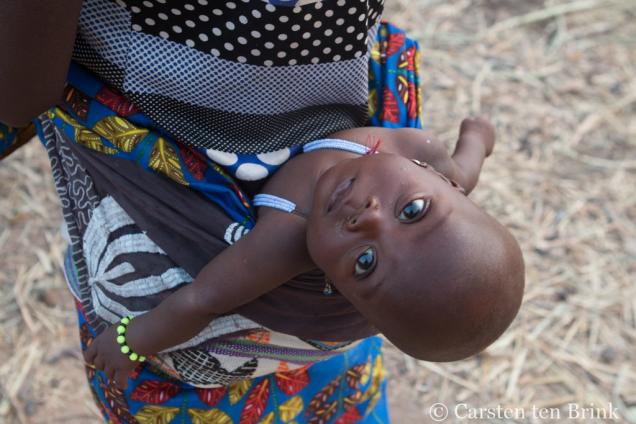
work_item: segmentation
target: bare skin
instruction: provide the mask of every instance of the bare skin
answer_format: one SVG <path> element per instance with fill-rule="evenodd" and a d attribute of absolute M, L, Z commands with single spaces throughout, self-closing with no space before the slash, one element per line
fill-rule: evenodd
<path fill-rule="evenodd" d="M 33 118 L 61 100 L 73 48 L 77 23 L 83 0 L 4 0 L 0 9 L 0 44 L 3 50 L 3 57 L 12 59 L 0 61 L 0 122 L 16 127 L 26 126 Z"/>
<path fill-rule="evenodd" d="M 134 319 L 127 329 L 127 344 L 136 352 L 147 356 L 189 340 L 207 326 L 212 319 L 256 298 L 301 273 L 320 267 L 347 298 L 398 347 L 420 359 L 443 361 L 460 359 L 479 352 L 499 336 L 516 315 L 523 291 L 523 263 L 518 246 L 509 233 L 433 170 L 416 164 L 411 159 L 427 162 L 469 191 L 476 185 L 484 159 L 491 153 L 494 142 L 494 128 L 482 118 L 463 121 L 455 153 L 450 157 L 443 145 L 422 131 L 410 129 L 358 128 L 331 135 L 372 147 L 377 139 L 383 140 L 378 155 L 359 156 L 338 150 L 321 150 L 301 155 L 290 161 L 269 180 L 263 191 L 292 200 L 310 219 L 266 208 L 259 209 L 258 223 L 253 230 L 206 265 L 193 282 L 177 291 L 156 308 Z M 96 338 L 85 354 L 86 361 L 105 372 L 120 387 L 126 387 L 128 376 L 136 364 L 120 353 L 114 325 Z M 492 247 L 487 258 L 483 258 L 476 246 L 488 244 Z M 477 289 L 464 276 L 480 283 Z M 421 281 L 423 273 L 432 284 Z M 469 273 L 463 264 L 472 266 Z M 455 255 L 463 262 L 457 265 Z"/>

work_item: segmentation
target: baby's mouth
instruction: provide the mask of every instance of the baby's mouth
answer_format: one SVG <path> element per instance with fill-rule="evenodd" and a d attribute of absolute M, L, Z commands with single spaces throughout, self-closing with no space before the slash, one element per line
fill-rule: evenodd
<path fill-rule="evenodd" d="M 327 208 L 327 213 L 329 213 L 333 210 L 341 205 L 343 201 L 350 192 L 352 188 L 355 178 L 351 178 L 344 181 L 337 186 L 331 195 L 329 201 Z"/>

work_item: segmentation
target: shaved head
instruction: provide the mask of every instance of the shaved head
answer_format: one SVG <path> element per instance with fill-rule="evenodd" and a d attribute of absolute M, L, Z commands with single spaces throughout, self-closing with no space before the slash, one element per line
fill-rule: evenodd
<path fill-rule="evenodd" d="M 313 260 L 335 284 L 337 289 L 378 329 L 401 350 L 419 359 L 434 361 L 449 361 L 461 359 L 478 353 L 499 337 L 511 323 L 520 307 L 524 286 L 524 263 L 518 244 L 508 230 L 487 214 L 439 174 L 398 155 L 378 154 L 350 160 L 332 168 L 322 176 L 317 186 L 313 209 L 308 222 L 307 247 Z"/>
<path fill-rule="evenodd" d="M 441 362 L 459 360 L 473 355 L 484 349 L 498 338 L 510 324 L 519 310 L 524 290 L 524 263 L 518 244 L 509 231 L 477 207 L 455 212 L 425 238 L 420 249 L 414 251 L 410 259 L 405 259 L 389 278 L 393 280 L 383 285 L 383 291 L 375 294 L 381 302 L 353 301 L 365 316 L 393 343 L 404 352 L 418 359 Z"/>

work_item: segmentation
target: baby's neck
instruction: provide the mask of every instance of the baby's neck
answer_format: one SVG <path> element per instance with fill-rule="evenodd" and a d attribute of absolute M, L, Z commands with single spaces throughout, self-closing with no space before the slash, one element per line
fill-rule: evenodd
<path fill-rule="evenodd" d="M 317 150 L 299 155 L 289 161 L 267 181 L 260 192 L 275 195 L 291 201 L 297 205 L 297 210 L 303 214 L 308 214 L 312 209 L 316 184 L 323 173 L 338 163 L 344 160 L 360 157 L 360 152 L 356 153 L 325 146 Z M 364 146 L 371 151 L 380 147 L 382 151 L 392 153 L 396 143 L 387 142 L 380 144 L 380 139 L 389 138 L 394 135 L 394 131 L 386 128 L 354 128 L 333 134 L 325 138 L 343 140 Z M 258 213 L 267 213 L 264 208 Z"/>
<path fill-rule="evenodd" d="M 316 184 L 324 172 L 343 160 L 359 157 L 359 155 L 344 151 L 332 149 L 323 149 L 299 155 L 288 162 L 266 182 L 261 193 L 271 194 L 293 202 L 296 206 L 299 215 L 307 216 L 313 207 L 314 195 Z M 261 208 L 259 214 L 266 213 L 265 208 Z"/>

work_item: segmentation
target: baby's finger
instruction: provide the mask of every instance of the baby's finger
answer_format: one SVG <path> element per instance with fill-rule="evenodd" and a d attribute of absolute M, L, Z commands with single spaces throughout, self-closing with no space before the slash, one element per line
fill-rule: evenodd
<path fill-rule="evenodd" d="M 106 365 L 104 371 L 108 380 L 110 384 L 114 383 L 114 378 L 116 370 L 117 369 L 109 365 Z"/>
<path fill-rule="evenodd" d="M 97 351 L 95 347 L 95 344 L 91 344 L 83 353 L 84 359 L 87 364 L 93 364 Z"/>
<path fill-rule="evenodd" d="M 104 371 L 105 369 L 105 362 L 103 356 L 99 356 L 99 355 L 95 357 L 93 361 L 93 365 L 98 369 Z"/>
<path fill-rule="evenodd" d="M 117 370 L 115 374 L 115 380 L 116 384 L 119 389 L 124 390 L 127 388 L 128 382 L 128 373 L 124 371 L 120 370 Z"/>

